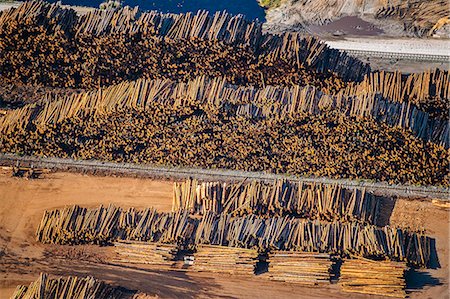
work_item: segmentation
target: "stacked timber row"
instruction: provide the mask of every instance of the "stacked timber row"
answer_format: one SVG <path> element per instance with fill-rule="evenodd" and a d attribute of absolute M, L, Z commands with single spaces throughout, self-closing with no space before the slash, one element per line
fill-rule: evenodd
<path fill-rule="evenodd" d="M 348 84 L 346 88 L 343 92 L 347 97 L 352 95 L 361 96 L 365 94 L 379 94 L 384 98 L 394 102 L 409 102 L 430 113 L 432 117 L 448 118 L 448 104 L 450 97 L 450 73 L 447 71 L 434 70 L 432 71 L 426 71 L 422 73 L 416 73 L 405 75 L 400 72 L 373 72 L 366 76 L 362 82 L 353 84 Z"/>
<path fill-rule="evenodd" d="M 278 87 L 268 86 L 262 89 L 251 87 L 240 87 L 227 84 L 225 79 L 221 78 L 209 79 L 205 77 L 198 77 L 185 83 L 168 80 L 140 80 L 118 84 L 104 89 L 62 97 L 56 101 L 39 104 L 30 104 L 10 112 L 0 119 L 0 132 L 6 133 L 18 129 L 25 129 L 30 126 L 34 125 L 42 128 L 50 124 L 56 124 L 69 118 L 78 117 L 85 117 L 89 115 L 105 115 L 114 111 L 127 109 L 142 110 L 148 110 L 151 103 L 158 103 L 166 107 L 177 107 L 189 105 L 196 105 L 206 110 L 229 107 L 231 113 L 245 117 L 283 118 L 305 113 L 316 115 L 320 114 L 331 109 L 336 110 L 347 116 L 366 117 L 395 126 L 411 130 L 417 137 L 448 147 L 449 143 L 450 124 L 445 120 L 430 118 L 428 113 L 420 110 L 413 104 L 409 102 L 392 102 L 385 99 L 379 94 L 360 96 L 345 96 L 341 93 L 335 96 L 325 94 L 311 86 L 303 87 L 298 86 L 286 87 Z"/>
<path fill-rule="evenodd" d="M 241 217 L 233 217 L 229 214 L 221 214 L 217 216 L 210 213 L 202 217 L 196 231 L 195 244 L 202 244 L 225 245 L 235 247 L 257 248 L 261 251 L 273 249 L 278 250 L 290 250 L 308 252 L 317 252 L 343 255 L 344 256 L 352 254 L 367 257 L 378 257 L 389 258 L 401 261 L 405 261 L 418 266 L 425 266 L 430 263 L 432 252 L 432 239 L 423 235 L 388 226 L 379 227 L 351 222 L 344 223 L 336 221 L 330 222 L 314 221 L 289 217 L 280 217 L 264 218 L 253 215 Z"/>
<path fill-rule="evenodd" d="M 352 222 L 328 222 L 287 217 L 273 217 L 269 218 L 254 216 L 234 217 L 230 214 L 220 214 L 208 213 L 200 218 L 191 216 L 185 210 L 174 213 L 159 213 L 151 209 L 138 211 L 134 209 L 125 210 L 112 206 L 106 208 L 102 206 L 96 209 L 86 209 L 75 206 L 60 210 L 46 211 L 36 233 L 37 240 L 44 243 L 69 244 L 96 243 L 103 244 L 120 240 L 133 240 L 188 245 L 199 245 L 206 244 L 245 248 L 255 248 L 262 252 L 269 249 L 339 254 L 345 256 L 351 254 L 358 256 L 388 258 L 406 262 L 419 266 L 427 266 L 430 262 L 433 252 L 432 239 L 422 234 L 388 226 L 380 227 Z"/>
<path fill-rule="evenodd" d="M 254 274 L 258 257 L 258 252 L 254 249 L 250 249 L 230 247 L 220 246 L 200 245 L 196 247 L 196 251 L 194 254 L 194 261 L 191 269 L 195 271 L 201 271 L 225 273 L 231 274 L 252 275 Z"/>
<path fill-rule="evenodd" d="M 181 14 L 164 14 L 153 11 L 141 13 L 137 8 L 126 7 L 116 10 L 93 10 L 76 19 L 75 24 L 72 17 L 64 29 L 70 31 L 73 35 L 94 36 L 119 34 L 128 35 L 133 34 L 152 35 L 174 40 L 196 39 L 218 41 L 244 47 L 250 47 L 258 55 L 265 56 L 270 63 L 281 59 L 297 65 L 303 65 L 320 72 L 331 71 L 346 81 L 361 81 L 364 75 L 370 72 L 369 66 L 339 50 L 331 49 L 319 40 L 309 36 L 304 37 L 296 33 L 286 33 L 281 35 L 263 34 L 261 23 L 246 21 L 242 15 L 232 16 L 225 12 L 218 12 L 212 15 L 205 11 L 200 11 L 195 14 L 191 13 Z M 34 26 L 41 26 L 36 20 L 43 19 L 45 24 L 53 24 L 60 19 L 53 20 L 55 14 L 48 14 L 48 10 L 66 10 L 56 4 L 49 4 L 42 1 L 31 1 L 30 4 L 20 6 L 17 10 L 13 8 L 0 15 L 0 29 L 6 27 L 10 23 Z M 28 20 L 30 14 L 38 16 Z M 62 13 L 58 13 L 55 17 L 59 17 Z M 67 13 L 72 15 L 73 11 Z"/>
<path fill-rule="evenodd" d="M 394 18 L 401 19 L 404 25 L 405 30 L 418 36 L 429 36 L 433 35 L 438 26 L 442 21 L 440 20 L 448 20 L 449 13 L 448 12 L 448 1 L 444 0 L 428 0 L 426 1 L 415 0 L 411 1 L 402 1 L 393 5 L 386 1 L 387 5 L 379 10 L 374 17 L 381 19 L 386 18 Z"/>
<path fill-rule="evenodd" d="M 284 251 L 275 251 L 268 254 L 268 260 L 269 264 L 267 273 L 262 274 L 261 277 L 267 278 L 271 280 L 315 286 L 316 285 L 324 285 L 329 284 L 332 278 L 334 278 L 333 271 L 333 262 L 329 254 L 319 253 L 298 252 Z"/>
<path fill-rule="evenodd" d="M 166 266 L 170 267 L 174 265 L 178 252 L 178 248 L 176 244 L 164 244 L 133 241 L 114 242 L 115 256 L 112 260 L 112 262 L 120 263 L 149 264 L 161 266 Z"/>
<path fill-rule="evenodd" d="M 359 258 L 354 259 L 345 259 L 340 269 L 341 273 L 339 281 L 343 291 L 348 292 L 368 294 L 378 295 L 386 297 L 398 297 L 403 298 L 407 296 L 405 290 L 406 284 L 404 274 L 407 268 L 405 264 L 391 261 L 376 261 Z"/>
<path fill-rule="evenodd" d="M 345 81 L 361 81 L 363 77 L 371 71 L 370 66 L 348 55 L 346 52 L 328 48 L 326 44 L 315 38 L 310 36 L 304 36 L 300 33 L 292 32 L 287 32 L 280 35 L 265 34 L 263 43 L 261 45 L 261 54 L 268 57 L 269 61 L 276 61 L 280 59 L 286 60 L 290 63 L 298 65 L 305 65 L 319 72 L 323 72 L 330 71 L 336 74 Z"/>
<path fill-rule="evenodd" d="M 181 211 L 174 213 L 159 213 L 152 209 L 139 210 L 131 209 L 126 210 L 110 205 L 108 207 L 100 206 L 99 208 L 89 209 L 74 206 L 58 210 L 46 211 L 37 231 L 37 240 L 45 243 L 68 244 L 78 244 L 89 243 L 104 244 L 111 241 L 120 240 L 126 240 L 147 241 L 167 243 L 176 243 L 190 238 L 194 232 L 197 221 L 190 218 L 186 212 Z"/>
<path fill-rule="evenodd" d="M 174 14 L 170 13 L 166 14 L 156 11 L 140 12 L 137 7 L 132 9 L 127 6 L 117 10 L 101 10 L 95 9 L 80 17 L 74 29 L 77 35 L 93 35 L 95 36 L 113 34 L 122 34 L 131 35 L 139 33 L 146 35 L 155 35 L 165 37 L 173 40 L 186 39 L 218 40 L 231 44 L 241 44 L 255 48 L 260 44 L 263 37 L 260 22 L 251 22 L 247 20 L 241 15 L 233 16 L 225 12 L 217 12 L 212 15 L 207 11 L 201 10 L 196 13 Z"/>
<path fill-rule="evenodd" d="M 378 224 L 379 211 L 384 199 L 362 189 L 348 189 L 335 185 L 295 182 L 287 180 L 276 180 L 271 184 L 259 181 L 229 183 L 219 182 L 201 182 L 189 179 L 180 183 L 174 182 L 174 193 L 172 210 L 176 211 L 180 209 L 188 210 L 192 213 L 203 215 L 210 211 L 217 213 L 230 213 L 236 215 L 254 214 L 263 216 L 284 215 L 293 215 L 303 218 L 327 220 L 341 219 L 350 221 L 357 220 L 372 224 Z"/>
<path fill-rule="evenodd" d="M 57 4 L 50 4 L 40 1 L 24 1 L 19 7 L 6 10 L 0 12 L 0 32 L 11 24 L 17 23 L 32 26 L 43 27 L 47 33 L 68 32 L 76 25 L 77 17 L 76 12 L 72 9 L 68 8 L 64 8 Z"/>
<path fill-rule="evenodd" d="M 43 298 L 48 299 L 71 298 L 84 298 L 107 299 L 122 298 L 127 294 L 123 292 L 123 288 L 114 287 L 97 280 L 92 277 L 80 278 L 72 276 L 67 277 L 51 278 L 46 274 L 41 273 L 38 279 L 27 286 L 22 285 L 17 287 L 11 299 L 26 299 Z"/>

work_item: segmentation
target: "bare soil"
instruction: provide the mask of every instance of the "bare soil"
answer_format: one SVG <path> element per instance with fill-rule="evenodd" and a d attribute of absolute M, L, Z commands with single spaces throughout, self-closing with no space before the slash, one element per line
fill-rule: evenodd
<path fill-rule="evenodd" d="M 324 36 L 336 34 L 338 32 L 345 35 L 358 36 L 376 36 L 382 34 L 384 31 L 373 24 L 366 21 L 356 16 L 346 16 L 342 18 L 322 26 L 314 25 L 308 25 L 308 31 L 314 34 L 318 34 L 320 36 L 324 35 Z"/>
<path fill-rule="evenodd" d="M 342 293 L 337 285 L 320 288 L 298 286 L 294 284 L 267 281 L 258 277 L 234 276 L 221 274 L 184 272 L 152 267 L 109 265 L 106 258 L 111 254 L 112 247 L 80 246 L 76 247 L 40 244 L 35 241 L 34 233 L 44 210 L 76 204 L 93 207 L 102 204 L 112 203 L 126 207 L 133 206 L 139 208 L 153 206 L 162 211 L 170 211 L 172 201 L 172 183 L 168 181 L 157 181 L 148 179 L 90 176 L 72 173 L 48 173 L 42 179 L 31 180 L 12 178 L 9 171 L 0 172 L 0 298 L 9 298 L 17 284 L 29 284 L 42 271 L 57 275 L 75 275 L 84 276 L 91 275 L 99 279 L 134 290 L 140 290 L 149 294 L 164 298 L 205 298 L 209 297 L 234 298 L 350 298 L 379 298 L 375 296 Z M 430 236 L 435 237 L 441 268 L 424 270 L 411 274 L 412 287 L 418 290 L 410 294 L 411 298 L 448 298 L 449 211 L 428 201 L 398 199 L 392 214 L 391 225 L 424 229 Z"/>

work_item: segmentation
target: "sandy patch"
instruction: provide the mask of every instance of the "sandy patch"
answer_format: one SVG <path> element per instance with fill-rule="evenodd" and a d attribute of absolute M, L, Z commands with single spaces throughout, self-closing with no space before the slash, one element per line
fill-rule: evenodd
<path fill-rule="evenodd" d="M 157 181 L 146 179 L 89 176 L 70 173 L 61 173 L 47 174 L 43 179 L 31 180 L 12 178 L 8 172 L 0 173 L 0 224 L 2 233 L 0 237 L 0 250 L 2 254 L 0 261 L 0 298 L 8 298 L 17 284 L 27 284 L 36 278 L 39 272 L 43 271 L 58 275 L 92 275 L 113 284 L 121 285 L 130 289 L 139 289 L 150 294 L 165 298 L 221 297 L 232 298 L 312 298 L 350 298 L 349 294 L 340 292 L 338 284 L 324 288 L 304 287 L 286 283 L 267 281 L 254 276 L 244 277 L 206 273 L 177 272 L 149 267 L 142 269 L 134 267 L 107 265 L 102 260 L 111 253 L 111 248 L 92 246 L 74 247 L 38 244 L 34 238 L 34 232 L 44 210 L 75 204 L 90 206 L 112 203 L 126 207 L 131 206 L 140 208 L 153 206 L 163 211 L 171 210 L 172 194 L 172 183 L 167 181 Z M 416 286 L 425 288 L 420 291 L 412 293 L 410 298 L 448 298 L 448 257 L 449 223 L 448 210 L 434 205 L 430 202 L 399 200 L 394 208 L 391 223 L 395 225 L 422 227 L 435 238 L 442 269 L 428 270 L 415 274 Z M 378 298 L 374 296 L 351 294 L 351 298 Z M 68 254 L 73 255 L 73 259 L 67 258 Z"/>

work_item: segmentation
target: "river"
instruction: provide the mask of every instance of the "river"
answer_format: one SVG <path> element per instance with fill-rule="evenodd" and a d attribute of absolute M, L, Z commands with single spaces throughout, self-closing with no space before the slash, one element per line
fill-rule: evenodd
<path fill-rule="evenodd" d="M 139 6 L 141 10 L 158 10 L 164 12 L 180 13 L 191 12 L 196 12 L 203 9 L 212 12 L 225 10 L 230 13 L 235 15 L 237 14 L 241 14 L 245 15 L 247 19 L 251 20 L 258 19 L 263 23 L 265 20 L 265 13 L 263 8 L 258 5 L 257 0 L 224 0 L 220 1 L 214 0 L 126 0 L 122 5 Z M 63 0 L 62 4 L 82 6 L 87 6 L 98 7 L 104 1 L 98 0 Z"/>

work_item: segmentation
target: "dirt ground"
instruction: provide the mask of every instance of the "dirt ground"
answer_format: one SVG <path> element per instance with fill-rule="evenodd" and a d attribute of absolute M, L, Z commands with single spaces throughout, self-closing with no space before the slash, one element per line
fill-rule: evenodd
<path fill-rule="evenodd" d="M 152 267 L 121 266 L 107 264 L 105 259 L 111 252 L 111 248 L 92 246 L 63 246 L 38 244 L 34 238 L 34 233 L 44 210 L 76 204 L 87 206 L 95 206 L 112 203 L 126 207 L 133 206 L 139 208 L 152 206 L 162 211 L 170 211 L 172 201 L 172 183 L 168 181 L 157 181 L 146 179 L 89 176 L 71 173 L 56 173 L 46 174 L 44 178 L 33 180 L 14 178 L 6 171 L 0 173 L 0 298 L 9 298 L 17 284 L 29 284 L 42 271 L 57 275 L 90 275 L 116 285 L 120 285 L 132 290 L 140 290 L 149 294 L 164 298 L 208 298 L 212 297 L 217 298 L 349 298 L 349 294 L 340 291 L 338 284 L 320 288 L 298 286 L 287 283 L 267 281 L 255 276 L 250 277 L 174 271 Z M 394 208 L 391 219 L 391 224 L 414 228 L 423 228 L 431 236 L 436 238 L 436 245 L 441 268 L 436 270 L 423 270 L 410 274 L 412 284 L 408 287 L 418 289 L 410 294 L 410 298 L 448 298 L 449 211 L 425 201 L 400 199 Z M 350 294 L 350 298 L 379 298 L 375 296 Z"/>

